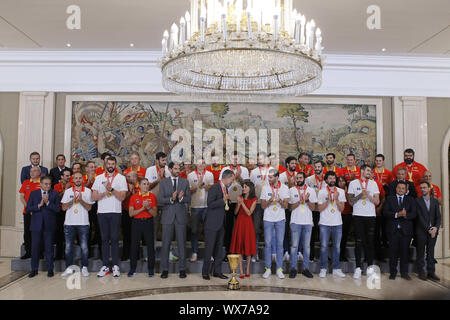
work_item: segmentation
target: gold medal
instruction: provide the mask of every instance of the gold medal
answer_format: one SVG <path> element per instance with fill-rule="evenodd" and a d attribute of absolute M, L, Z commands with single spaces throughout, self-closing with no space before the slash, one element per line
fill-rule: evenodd
<path fill-rule="evenodd" d="M 225 211 L 229 211 L 229 207 L 228 202 L 227 200 L 225 203 Z"/>
<path fill-rule="evenodd" d="M 78 209 L 74 209 L 74 213 L 77 214 L 78 213 Z"/>
<path fill-rule="evenodd" d="M 111 197 L 113 195 L 109 192 L 108 191 L 107 197 Z"/>
<path fill-rule="evenodd" d="M 277 207 L 275 205 L 273 208 L 273 211 L 276 211 L 277 209 Z"/>
<path fill-rule="evenodd" d="M 237 186 L 234 186 L 233 189 L 233 191 L 237 191 Z"/>
<path fill-rule="evenodd" d="M 331 210 L 331 213 L 334 213 L 335 211 L 335 209 L 333 207 Z"/>
<path fill-rule="evenodd" d="M 364 200 L 362 202 L 363 205 L 366 205 L 367 202 Z"/>
<path fill-rule="evenodd" d="M 200 189 L 199 192 L 199 196 L 202 196 L 202 189 Z"/>
<path fill-rule="evenodd" d="M 302 212 L 306 211 L 305 210 L 303 202 L 300 206 L 300 211 Z"/>

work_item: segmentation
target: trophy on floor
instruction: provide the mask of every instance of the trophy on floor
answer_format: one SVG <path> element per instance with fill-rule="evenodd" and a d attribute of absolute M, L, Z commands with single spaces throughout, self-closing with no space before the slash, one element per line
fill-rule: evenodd
<path fill-rule="evenodd" d="M 238 290 L 240 289 L 240 285 L 237 279 L 236 278 L 236 272 L 241 256 L 240 254 L 229 254 L 227 256 L 232 273 L 232 277 L 228 283 L 228 289 L 233 290 Z"/>

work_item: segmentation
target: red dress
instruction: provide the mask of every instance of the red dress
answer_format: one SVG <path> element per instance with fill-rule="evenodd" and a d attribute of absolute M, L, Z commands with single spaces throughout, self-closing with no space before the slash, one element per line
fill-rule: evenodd
<path fill-rule="evenodd" d="M 247 256 L 256 255 L 256 238 L 254 228 L 253 220 L 252 216 L 247 214 L 242 207 L 239 210 L 237 218 L 234 227 L 230 248 L 230 252 L 234 254 L 241 254 Z M 252 205 L 257 199 L 256 196 L 255 198 L 246 200 L 244 198 L 244 203 L 246 207 L 250 209 Z"/>

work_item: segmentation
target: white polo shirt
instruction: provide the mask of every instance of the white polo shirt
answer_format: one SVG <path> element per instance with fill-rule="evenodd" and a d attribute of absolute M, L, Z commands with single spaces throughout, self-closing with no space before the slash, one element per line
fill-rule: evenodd
<path fill-rule="evenodd" d="M 280 203 L 273 203 L 264 210 L 264 214 L 263 221 L 276 222 L 281 221 L 285 219 L 285 210 Z M 261 200 L 270 200 L 273 192 L 271 188 L 269 182 L 263 186 L 261 194 Z M 281 201 L 285 200 L 290 198 L 289 188 L 284 185 L 285 184 L 280 184 L 278 191 L 279 196 Z"/>
<path fill-rule="evenodd" d="M 237 200 L 238 196 L 242 195 L 242 191 L 243 191 L 242 187 L 238 181 L 234 180 L 228 188 L 228 192 L 230 196 L 230 199 L 232 203 L 237 203 Z M 244 180 L 249 179 L 249 175 L 248 170 L 245 166 L 240 166 L 241 170 L 241 174 L 240 177 Z M 230 170 L 234 172 L 235 175 L 237 172 L 237 168 L 233 169 L 229 166 L 222 168 L 219 178 L 220 181 L 222 179 L 222 175 L 225 170 Z"/>
<path fill-rule="evenodd" d="M 286 171 L 282 173 L 281 173 L 279 177 L 279 181 L 283 184 L 284 184 L 288 187 L 289 187 L 288 178 L 288 172 Z M 295 177 L 296 173 L 295 171 L 293 177 L 294 177 L 294 181 L 295 181 Z"/>
<path fill-rule="evenodd" d="M 98 213 L 122 213 L 122 202 L 113 195 L 110 197 L 106 196 L 98 201 Z M 106 172 L 98 176 L 97 176 L 92 187 L 92 190 L 95 190 L 100 193 L 104 193 L 107 192 L 105 185 L 106 185 L 108 181 L 106 177 Z M 124 176 L 118 173 L 112 182 L 112 188 L 118 191 L 128 191 L 128 186 L 126 180 Z M 109 179 L 112 180 L 112 178 Z"/>
<path fill-rule="evenodd" d="M 89 225 L 89 215 L 87 210 L 79 203 L 75 204 L 75 202 L 66 212 L 64 225 Z M 89 204 L 93 204 L 95 203 L 92 199 L 92 191 L 88 188 L 84 187 L 84 190 L 81 195 L 83 201 Z M 67 203 L 71 202 L 74 198 L 73 188 L 68 188 L 70 189 L 66 189 L 62 198 L 61 203 Z M 77 213 L 74 212 L 75 208 L 77 209 Z"/>
<path fill-rule="evenodd" d="M 265 166 L 263 167 L 258 167 L 252 170 L 250 174 L 250 178 L 251 182 L 255 185 L 255 192 L 257 199 L 257 203 L 260 203 L 261 192 L 263 187 L 267 182 L 268 184 L 268 178 L 269 172 L 272 167 L 269 167 Z"/>
<path fill-rule="evenodd" d="M 333 207 L 330 202 L 326 208 L 320 212 L 320 216 L 319 225 L 334 226 L 342 225 L 342 220 L 341 213 L 338 208 L 335 202 Z M 326 188 L 322 188 L 318 194 L 318 205 L 325 203 L 328 199 L 328 191 Z M 337 199 L 341 202 L 346 202 L 345 191 L 339 188 L 336 188 L 339 194 Z M 333 208 L 334 212 L 330 212 Z"/>
<path fill-rule="evenodd" d="M 353 216 L 376 217 L 376 209 L 374 204 L 368 199 L 359 199 L 353 206 Z M 348 194 L 353 194 L 355 197 L 362 193 L 362 187 L 360 179 L 356 179 L 351 181 L 348 188 Z M 380 193 L 377 183 L 370 179 L 363 182 L 366 184 L 367 190 L 371 197 L 375 195 Z M 365 202 L 365 204 L 362 203 Z"/>
<path fill-rule="evenodd" d="M 153 183 L 158 180 L 158 172 L 156 166 L 157 165 L 155 165 L 146 169 L 145 179 L 146 177 L 150 183 Z M 154 188 L 150 190 L 156 197 L 158 197 L 159 191 L 159 182 Z M 165 173 L 164 177 L 167 178 L 167 177 L 171 177 L 171 174 L 168 168 L 168 166 L 165 166 Z"/>
<path fill-rule="evenodd" d="M 313 175 L 311 176 L 306 178 L 305 181 L 305 182 L 307 185 L 315 190 L 317 194 L 322 189 L 326 188 L 327 185 L 325 181 L 324 180 L 320 183 L 321 182 L 317 181 L 315 175 Z"/>
<path fill-rule="evenodd" d="M 208 191 L 206 191 L 203 187 L 202 190 L 198 189 L 193 193 L 191 193 L 191 208 L 206 208 L 207 206 L 207 197 Z M 206 170 L 205 171 L 203 181 L 205 185 L 213 185 L 214 183 L 214 177 L 212 173 Z M 188 178 L 187 176 L 189 183 L 190 187 L 195 186 L 198 184 L 198 178 L 196 171 L 192 171 L 194 172 L 189 173 Z"/>
<path fill-rule="evenodd" d="M 312 212 L 307 203 L 306 202 L 303 206 L 299 206 L 291 212 L 291 219 L 290 223 L 293 223 L 301 225 L 313 225 L 313 221 Z M 301 187 L 299 191 L 295 186 L 289 189 L 290 193 L 290 197 L 289 204 L 297 204 L 300 200 L 299 192 L 301 195 L 305 195 L 309 193 L 309 202 L 313 203 L 317 203 L 317 199 L 316 192 L 311 187 L 307 187 L 305 191 Z"/>

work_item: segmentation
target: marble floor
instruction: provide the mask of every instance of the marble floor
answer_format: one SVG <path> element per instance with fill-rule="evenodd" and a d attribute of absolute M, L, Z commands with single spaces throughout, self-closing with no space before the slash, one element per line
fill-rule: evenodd
<path fill-rule="evenodd" d="M 411 274 L 413 281 L 407 281 L 399 277 L 395 280 L 388 280 L 388 274 L 382 274 L 379 289 L 368 289 L 365 275 L 359 280 L 353 279 L 349 273 L 345 279 L 337 278 L 329 274 L 325 279 L 320 279 L 316 274 L 312 280 L 299 275 L 294 279 L 278 279 L 274 274 L 268 279 L 264 279 L 259 275 L 253 275 L 249 278 L 239 280 L 241 284 L 241 291 L 228 291 L 226 287 L 227 281 L 213 278 L 209 281 L 203 280 L 200 274 L 188 274 L 187 279 L 179 279 L 177 274 L 169 274 L 169 279 L 161 279 L 158 274 L 153 278 L 148 278 L 146 274 L 138 274 L 132 278 L 128 278 L 124 272 L 119 278 L 114 278 L 110 275 L 103 278 L 97 278 L 95 273 L 91 273 L 87 278 L 82 277 L 70 279 L 61 278 L 61 273 L 56 273 L 54 278 L 47 278 L 46 272 L 40 272 L 34 279 L 29 279 L 26 272 L 10 272 L 10 258 L 0 258 L 0 299 L 57 299 L 74 299 L 103 300 L 107 299 L 162 300 L 213 300 L 217 299 L 236 300 L 278 300 L 329 299 L 354 300 L 377 299 L 450 299 L 450 258 L 438 260 L 436 267 L 440 282 L 425 281 L 419 280 L 416 274 Z"/>

